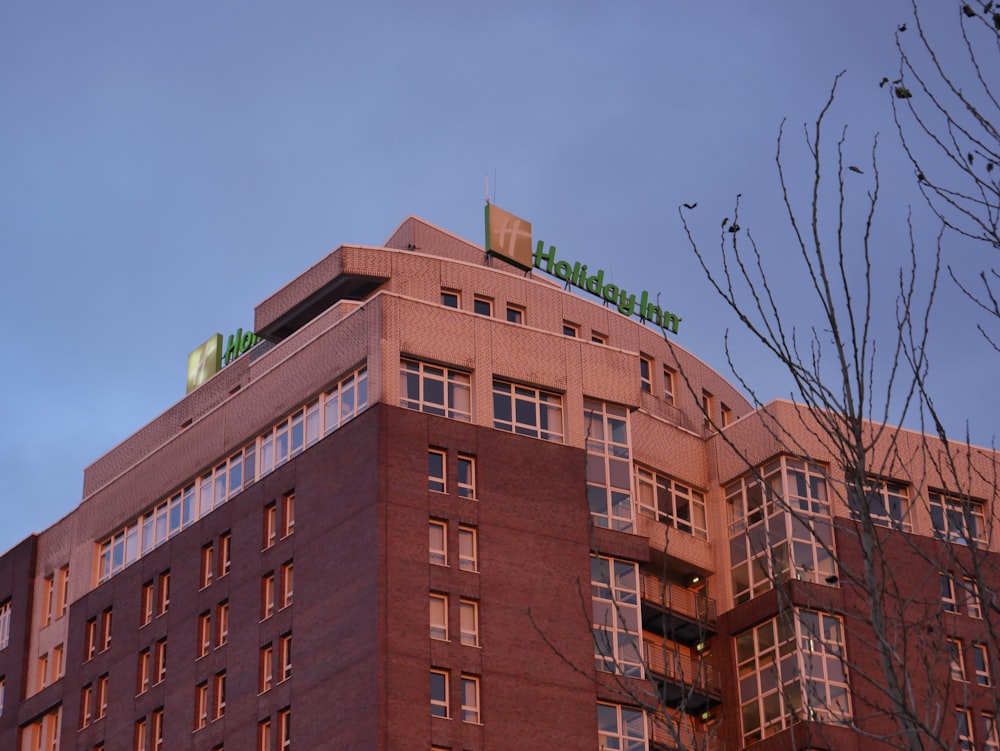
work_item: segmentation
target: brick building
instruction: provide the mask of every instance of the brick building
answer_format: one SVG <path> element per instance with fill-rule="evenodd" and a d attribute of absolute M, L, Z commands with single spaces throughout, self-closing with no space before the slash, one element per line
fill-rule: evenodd
<path fill-rule="evenodd" d="M 864 511 L 892 573 L 880 572 L 890 626 L 874 630 L 863 565 L 865 541 L 835 456 L 810 415 L 787 401 L 755 410 L 734 386 L 656 329 L 550 279 L 489 257 L 476 245 L 410 217 L 382 247 L 341 246 L 256 307 L 255 331 L 263 340 L 85 470 L 83 501 L 69 515 L 0 556 L 0 749 L 31 750 L 177 751 L 325 749 L 440 750 L 788 748 L 866 749 L 898 732 L 872 645 L 878 632 L 895 646 L 933 733 L 961 748 L 996 748 L 995 539 L 990 539 L 997 456 L 977 448 L 943 464 L 941 442 L 915 433 L 891 430 L 874 437 Z"/>

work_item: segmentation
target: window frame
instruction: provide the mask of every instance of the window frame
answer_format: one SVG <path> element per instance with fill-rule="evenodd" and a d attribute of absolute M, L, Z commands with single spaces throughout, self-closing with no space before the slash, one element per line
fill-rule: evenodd
<path fill-rule="evenodd" d="M 432 492 L 443 493 L 447 493 L 447 452 L 443 449 L 433 447 L 429 447 L 427 455 L 428 467 L 428 490 Z"/>
<path fill-rule="evenodd" d="M 431 668 L 430 673 L 430 712 L 432 717 L 450 718 L 449 692 L 449 671 L 443 669 Z"/>
<path fill-rule="evenodd" d="M 639 367 L 640 389 L 642 392 L 652 394 L 653 390 L 652 372 L 653 370 L 653 359 L 646 354 L 639 354 Z"/>
<path fill-rule="evenodd" d="M 461 716 L 462 722 L 474 724 L 481 724 L 481 678 L 475 675 L 462 673 L 461 678 Z"/>
<path fill-rule="evenodd" d="M 442 287 L 440 296 L 441 306 L 457 309 L 461 309 L 461 291 Z"/>
<path fill-rule="evenodd" d="M 494 378 L 492 388 L 493 428 L 526 436 L 561 443 L 565 442 L 565 412 L 562 394 L 497 378 Z M 524 421 L 530 417 L 532 422 Z"/>
<path fill-rule="evenodd" d="M 459 602 L 460 643 L 466 646 L 479 647 L 479 604 L 477 600 L 466 598 L 461 598 Z"/>
<path fill-rule="evenodd" d="M 437 592 L 431 592 L 429 595 L 429 617 L 430 637 L 431 639 L 445 642 L 449 641 L 448 616 L 449 611 L 448 606 L 449 595 Z"/>
<path fill-rule="evenodd" d="M 460 525 L 458 529 L 458 549 L 459 569 L 472 572 L 478 572 L 478 532 L 476 527 L 469 525 Z M 468 544 L 468 546 L 471 550 L 471 554 L 463 551 L 463 538 Z"/>
<path fill-rule="evenodd" d="M 928 504 L 933 533 L 936 538 L 962 545 L 984 546 L 988 544 L 985 503 L 976 499 L 961 497 L 938 490 L 929 490 L 928 495 Z"/>
<path fill-rule="evenodd" d="M 473 302 L 473 312 L 477 315 L 488 317 L 493 317 L 494 303 L 494 299 L 481 295 L 475 295 Z"/>
<path fill-rule="evenodd" d="M 448 566 L 447 540 L 448 536 L 448 525 L 446 521 L 435 519 L 429 519 L 429 562 L 433 565 Z M 434 538 L 435 534 L 435 530 L 439 530 L 441 539 L 441 548 L 434 548 L 435 543 Z"/>
<path fill-rule="evenodd" d="M 518 325 L 524 325 L 526 316 L 526 311 L 525 307 L 509 303 L 506 306 L 505 320 L 510 323 Z"/>
<path fill-rule="evenodd" d="M 467 422 L 472 422 L 472 377 L 470 372 L 407 357 L 400 357 L 400 406 L 417 411 Z M 432 383 L 436 384 L 440 392 L 441 401 L 430 401 L 427 386 Z M 411 390 L 411 386 L 416 390 L 415 396 Z"/>
<path fill-rule="evenodd" d="M 474 500 L 476 499 L 476 456 L 464 453 L 458 453 L 456 459 L 457 478 L 456 479 L 456 493 L 459 497 Z"/>

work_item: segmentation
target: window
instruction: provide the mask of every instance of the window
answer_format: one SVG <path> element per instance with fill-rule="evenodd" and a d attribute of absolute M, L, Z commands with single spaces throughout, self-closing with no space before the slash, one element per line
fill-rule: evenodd
<path fill-rule="evenodd" d="M 956 727 L 957 743 L 955 747 L 957 751 L 973 751 L 974 745 L 971 728 L 971 722 L 969 710 L 960 707 L 955 709 L 956 715 Z"/>
<path fill-rule="evenodd" d="M 292 635 L 290 632 L 281 635 L 279 638 L 278 655 L 278 681 L 281 682 L 291 678 L 292 662 Z"/>
<path fill-rule="evenodd" d="M 595 666 L 598 670 L 638 677 L 643 677 L 638 582 L 638 568 L 636 563 L 617 559 L 591 556 L 591 575 L 593 614 L 593 627 Z"/>
<path fill-rule="evenodd" d="M 47 684 L 48 662 L 48 655 L 47 653 L 37 658 L 36 667 L 36 691 L 42 690 Z"/>
<path fill-rule="evenodd" d="M 291 747 L 291 725 L 290 708 L 286 708 L 278 711 L 278 733 L 279 751 L 290 751 Z"/>
<path fill-rule="evenodd" d="M 104 674 L 97 679 L 96 684 L 94 710 L 94 719 L 99 720 L 106 716 L 108 704 L 108 682 L 109 678 L 108 674 Z"/>
<path fill-rule="evenodd" d="M 279 609 L 283 609 L 292 604 L 294 591 L 293 566 L 293 561 L 288 561 L 281 565 L 281 581 L 280 604 Z"/>
<path fill-rule="evenodd" d="M 652 393 L 652 360 L 646 356 L 640 355 L 639 359 L 640 383 L 641 390 L 646 393 Z"/>
<path fill-rule="evenodd" d="M 275 502 L 271 502 L 264 507 L 263 518 L 263 540 L 262 549 L 267 549 L 275 544 L 277 537 L 277 507 Z"/>
<path fill-rule="evenodd" d="M 460 602 L 459 614 L 460 612 L 460 640 L 463 645 L 472 646 L 479 646 L 478 602 L 473 600 L 463 599 Z"/>
<path fill-rule="evenodd" d="M 929 494 L 930 512 L 935 535 L 952 542 L 967 545 L 972 541 L 979 544 L 987 544 L 984 505 L 981 501 L 957 498 L 933 490 Z"/>
<path fill-rule="evenodd" d="M 625 707 L 615 704 L 598 703 L 597 708 L 599 743 L 601 749 L 619 749 L 623 751 L 646 751 L 647 747 L 646 738 L 646 726 L 645 715 L 641 710 Z"/>
<path fill-rule="evenodd" d="M 447 718 L 449 714 L 448 689 L 448 671 L 432 669 L 430 672 L 430 707 L 432 716 Z"/>
<path fill-rule="evenodd" d="M 430 563 L 440 565 L 447 565 L 447 549 L 446 545 L 447 535 L 447 522 L 435 520 L 430 520 L 429 525 L 429 559 Z"/>
<path fill-rule="evenodd" d="M 986 644 L 972 644 L 976 681 L 978 685 L 986 687 L 992 685 L 990 664 L 988 651 Z"/>
<path fill-rule="evenodd" d="M 258 693 L 263 693 L 271 689 L 273 680 L 273 646 L 270 642 L 260 648 L 259 663 L 259 672 Z"/>
<path fill-rule="evenodd" d="M 211 646 L 211 638 L 212 634 L 211 625 L 211 615 L 210 611 L 206 611 L 198 616 L 198 632 L 197 657 L 202 657 L 208 654 Z"/>
<path fill-rule="evenodd" d="M 164 712 L 162 707 L 156 709 L 152 712 L 151 721 L 152 751 L 163 751 L 164 735 Z"/>
<path fill-rule="evenodd" d="M 271 736 L 271 723 L 270 718 L 264 718 L 258 722 L 257 739 L 257 751 L 272 751 Z"/>
<path fill-rule="evenodd" d="M 213 683 L 213 720 L 221 718 L 225 714 L 226 702 L 226 671 L 221 671 L 214 676 Z"/>
<path fill-rule="evenodd" d="M 428 450 L 428 489 L 435 492 L 446 492 L 446 451 L 432 448 Z"/>
<path fill-rule="evenodd" d="M 108 608 L 102 612 L 99 639 L 99 651 L 103 652 L 109 649 L 111 644 L 112 613 L 112 609 Z"/>
<path fill-rule="evenodd" d="M 142 585 L 141 601 L 140 625 L 143 626 L 152 622 L 154 610 L 154 583 L 150 581 Z"/>
<path fill-rule="evenodd" d="M 216 612 L 216 639 L 215 644 L 216 648 L 221 647 L 228 643 L 229 623 L 229 604 L 228 600 L 224 600 L 217 605 Z"/>
<path fill-rule="evenodd" d="M 443 594 L 431 593 L 429 598 L 430 608 L 430 638 L 434 639 L 448 641 L 448 596 Z"/>
<path fill-rule="evenodd" d="M 274 573 L 270 572 L 262 577 L 261 590 L 261 621 L 269 618 L 274 614 L 275 606 L 275 580 Z"/>
<path fill-rule="evenodd" d="M 214 548 L 213 543 L 208 543 L 202 547 L 201 554 L 200 585 L 201 590 L 207 587 L 212 583 L 214 569 Z"/>
<path fill-rule="evenodd" d="M 149 649 L 147 648 L 138 653 L 137 672 L 137 695 L 141 695 L 147 691 L 150 685 L 151 677 L 151 657 Z"/>
<path fill-rule="evenodd" d="M 158 684 L 165 680 L 166 674 L 167 664 L 166 660 L 167 656 L 167 640 L 164 638 L 156 642 L 155 646 L 154 663 L 154 684 Z"/>
<path fill-rule="evenodd" d="M 457 291 L 441 289 L 441 304 L 447 307 L 458 309 L 460 306 L 460 293 Z"/>
<path fill-rule="evenodd" d="M 147 722 L 145 718 L 141 718 L 135 722 L 133 747 L 134 751 L 148 751 L 148 733 Z"/>
<path fill-rule="evenodd" d="M 224 532 L 219 539 L 219 578 L 228 575 L 231 569 L 231 532 Z"/>
<path fill-rule="evenodd" d="M 401 359 L 400 405 L 407 408 L 469 422 L 471 418 L 471 376 L 467 373 L 414 360 Z"/>
<path fill-rule="evenodd" d="M 474 527 L 460 526 L 458 531 L 459 547 L 459 568 L 468 571 L 478 571 L 477 535 L 477 531 Z"/>
<path fill-rule="evenodd" d="M 946 641 L 950 667 L 951 679 L 955 681 L 965 682 L 966 680 L 963 651 L 963 646 L 961 640 L 948 637 Z"/>
<path fill-rule="evenodd" d="M 851 716 L 844 653 L 843 625 L 837 616 L 816 611 L 797 608 L 736 635 L 736 648 L 743 741 L 747 744 L 775 734 L 798 720 L 838 723 L 848 722 Z"/>
<path fill-rule="evenodd" d="M 731 424 L 733 420 L 733 415 L 732 410 L 729 406 L 722 402 L 720 409 L 721 409 L 721 425 L 725 427 Z"/>
<path fill-rule="evenodd" d="M 158 589 L 158 604 L 157 615 L 162 616 L 167 612 L 170 602 L 170 573 L 169 570 L 159 574 Z"/>
<path fill-rule="evenodd" d="M 517 385 L 499 380 L 493 380 L 493 396 L 494 428 L 514 432 L 518 434 L 560 442 L 563 440 L 562 396 L 530 387 Z"/>
<path fill-rule="evenodd" d="M 457 493 L 460 497 L 473 499 L 476 497 L 475 488 L 475 457 L 468 455 L 458 454 L 457 459 Z"/>
<path fill-rule="evenodd" d="M 281 530 L 281 537 L 283 538 L 288 536 L 294 532 L 295 518 L 295 509 L 294 504 L 296 495 L 292 492 L 285 495 L 283 499 L 282 509 Z"/>
<path fill-rule="evenodd" d="M 591 342 L 604 345 L 608 343 L 608 339 L 607 335 L 592 330 L 591 335 Z"/>
<path fill-rule="evenodd" d="M 97 634 L 98 630 L 97 617 L 88 620 L 85 625 L 85 636 L 84 659 L 85 662 L 93 659 L 97 652 Z"/>
<path fill-rule="evenodd" d="M 706 390 L 702 390 L 701 405 L 705 418 L 706 428 L 714 418 L 714 398 L 712 394 Z"/>
<path fill-rule="evenodd" d="M 203 728 L 208 725 L 209 698 L 208 693 L 208 686 L 207 682 L 202 682 L 195 687 L 195 715 L 194 726 L 195 730 Z"/>
<path fill-rule="evenodd" d="M 979 592 L 978 582 L 974 579 L 970 577 L 965 577 L 964 580 L 966 608 L 969 616 L 973 618 L 982 619 L 982 607 Z"/>
<path fill-rule="evenodd" d="M 79 726 L 81 729 L 89 726 L 91 722 L 93 710 L 93 689 L 92 684 L 88 684 L 81 689 L 80 712 L 80 717 Z"/>
<path fill-rule="evenodd" d="M 477 296 L 474 299 L 473 309 L 476 314 L 491 317 L 493 310 L 493 300 L 485 297 Z"/>
<path fill-rule="evenodd" d="M 942 609 L 946 612 L 958 613 L 958 608 L 955 589 L 955 582 L 950 572 L 940 572 L 940 582 Z"/>
<path fill-rule="evenodd" d="M 512 304 L 508 304 L 506 310 L 506 321 L 516 324 L 524 324 L 524 308 Z"/>
<path fill-rule="evenodd" d="M 462 721 L 470 723 L 480 723 L 480 677 L 463 674 L 461 677 L 462 699 Z"/>
<path fill-rule="evenodd" d="M 579 337 L 579 325 L 571 323 L 567 321 L 563 321 L 562 331 L 563 335 L 568 337 L 577 338 Z"/>
<path fill-rule="evenodd" d="M 633 516 L 631 494 L 631 466 L 627 408 L 593 400 L 584 400 L 587 458 L 586 470 L 588 502 L 592 521 L 596 526 L 629 532 L 633 531 Z"/>
<path fill-rule="evenodd" d="M 11 602 L 9 599 L 0 603 L 0 650 L 8 647 L 9 641 L 11 618 Z"/>
<path fill-rule="evenodd" d="M 675 381 L 676 371 L 668 367 L 664 366 L 663 371 L 663 379 L 664 401 L 669 404 L 673 405 L 675 402 Z"/>
<path fill-rule="evenodd" d="M 704 494 L 685 485 L 637 465 L 635 469 L 635 483 L 639 511 L 667 525 L 702 539 L 708 539 L 706 507 Z"/>
<path fill-rule="evenodd" d="M 53 613 L 55 597 L 55 578 L 53 573 L 43 578 L 42 609 L 42 627 L 48 626 L 54 618 Z"/>
<path fill-rule="evenodd" d="M 63 566 L 57 571 L 56 592 L 56 608 L 55 617 L 58 618 L 65 616 L 68 608 L 69 586 L 69 564 Z"/>
<path fill-rule="evenodd" d="M 52 652 L 51 667 L 52 674 L 51 677 L 51 682 L 54 682 L 58 679 L 63 677 L 65 665 L 64 658 L 64 648 L 61 643 L 53 648 Z"/>
<path fill-rule="evenodd" d="M 42 716 L 23 726 L 20 735 L 22 749 L 34 751 L 57 751 L 59 747 L 62 707 L 58 707 L 47 712 Z"/>
<path fill-rule="evenodd" d="M 857 491 L 849 485 L 848 490 L 849 502 L 852 507 L 852 515 L 857 518 L 859 510 L 867 507 L 872 523 L 876 525 L 909 531 L 911 527 L 909 516 L 909 503 L 907 486 L 896 482 L 869 477 L 864 492 L 865 497 L 863 501 L 857 497 Z"/>
<path fill-rule="evenodd" d="M 1000 738 L 998 735 L 996 717 L 993 713 L 982 712 L 982 731 L 984 742 L 984 751 L 998 751 L 1000 748 Z"/>

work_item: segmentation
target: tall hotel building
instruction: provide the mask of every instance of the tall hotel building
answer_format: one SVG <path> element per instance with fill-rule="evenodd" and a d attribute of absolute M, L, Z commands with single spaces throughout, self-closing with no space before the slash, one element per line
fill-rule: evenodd
<path fill-rule="evenodd" d="M 256 344 L 86 469 L 80 506 L 0 556 L 0 749 L 23 751 L 316 751 L 494 751 L 534 749 L 849 749 L 904 747 L 878 643 L 898 657 L 894 666 L 937 748 L 997 750 L 996 548 L 991 531 L 998 462 L 992 451 L 950 447 L 927 435 L 872 427 L 866 535 L 844 491 L 844 471 L 814 416 L 785 400 L 756 409 L 726 380 L 675 343 L 678 319 L 587 271 L 549 256 L 541 269 L 519 268 L 419 219 L 408 218 L 382 247 L 341 246 L 255 308 Z M 884 622 L 872 624 L 873 600 Z"/>

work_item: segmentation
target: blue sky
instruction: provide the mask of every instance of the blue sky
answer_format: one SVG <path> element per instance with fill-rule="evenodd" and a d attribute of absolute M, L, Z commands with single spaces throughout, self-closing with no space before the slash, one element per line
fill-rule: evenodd
<path fill-rule="evenodd" d="M 787 309 L 807 322 L 809 314 L 777 188 L 774 154 L 778 125 L 788 118 L 787 169 L 801 181 L 809 172 L 800 126 L 816 116 L 837 73 L 846 69 L 830 119 L 830 138 L 848 124 L 848 161 L 866 166 L 878 132 L 883 198 L 877 234 L 877 283 L 884 285 L 880 325 L 891 334 L 895 266 L 906 259 L 905 216 L 912 205 L 919 253 L 930 252 L 935 231 L 900 149 L 881 76 L 896 76 L 893 30 L 912 12 L 903 0 L 815 2 L 509 2 L 210 2 L 133 3 L 94 0 L 86 3 L 6 3 L 0 6 L 0 248 L 5 267 L 0 288 L 7 365 L 0 403 L 0 465 L 6 485 L 0 551 L 53 523 L 80 502 L 83 468 L 184 396 L 186 354 L 211 334 L 251 327 L 254 306 L 340 243 L 379 245 L 410 213 L 480 243 L 486 174 L 497 204 L 533 222 L 535 234 L 574 258 L 605 269 L 620 287 L 661 291 L 669 308 L 685 318 L 676 341 L 727 375 L 722 336 L 728 327 L 744 373 L 765 400 L 789 395 L 789 386 L 714 298 L 686 243 L 676 210 L 680 202 L 699 202 L 691 216 L 696 236 L 708 251 L 718 246 L 719 224 L 741 192 L 743 225 L 754 231 Z M 975 330 L 977 312 L 949 285 L 942 285 L 934 317 L 932 387 L 950 428 L 988 445 L 1000 412 L 989 354 Z M 972 275 L 992 262 L 986 249 L 945 238 L 945 261 Z M 862 198 L 873 173 L 867 168 L 855 192 Z"/>

